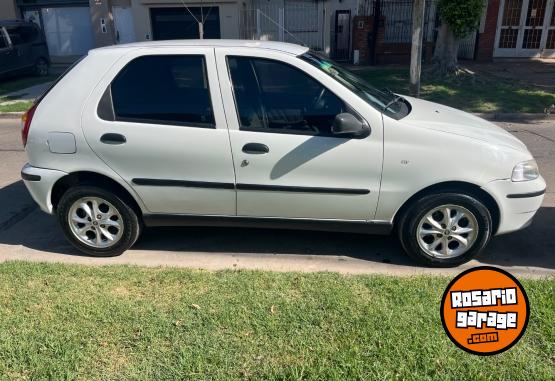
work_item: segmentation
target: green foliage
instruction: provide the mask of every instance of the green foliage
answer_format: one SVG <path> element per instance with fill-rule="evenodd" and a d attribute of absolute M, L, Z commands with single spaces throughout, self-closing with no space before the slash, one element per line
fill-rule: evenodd
<path fill-rule="evenodd" d="M 477 27 L 486 3 L 485 0 L 440 0 L 438 7 L 441 20 L 449 25 L 457 38 L 463 38 L 468 35 L 471 31 Z"/>

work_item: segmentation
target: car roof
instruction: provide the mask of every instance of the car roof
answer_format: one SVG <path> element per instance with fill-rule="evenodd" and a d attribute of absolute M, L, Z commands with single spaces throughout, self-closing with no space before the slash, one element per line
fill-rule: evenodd
<path fill-rule="evenodd" d="M 193 39 L 189 40 L 176 40 L 154 41 L 148 41 L 117 45 L 95 49 L 90 52 L 97 50 L 124 49 L 145 48 L 168 47 L 221 47 L 254 48 L 280 51 L 286 53 L 297 56 L 308 51 L 308 48 L 303 46 L 289 43 L 271 41 L 249 40 L 214 39 Z"/>

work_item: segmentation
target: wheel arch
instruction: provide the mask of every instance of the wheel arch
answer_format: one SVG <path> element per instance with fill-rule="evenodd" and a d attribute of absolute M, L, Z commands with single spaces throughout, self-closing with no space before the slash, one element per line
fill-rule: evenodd
<path fill-rule="evenodd" d="M 500 223 L 500 208 L 497 202 L 493 196 L 479 186 L 471 183 L 460 181 L 449 181 L 447 182 L 437 183 L 422 189 L 407 199 L 397 211 L 394 216 L 393 223 L 395 227 L 414 202 L 422 197 L 435 194 L 450 192 L 454 192 L 466 194 L 475 197 L 484 204 L 491 214 L 493 229 L 492 236 L 496 233 Z"/>
<path fill-rule="evenodd" d="M 82 185 L 86 185 L 95 186 L 112 192 L 117 195 L 129 205 L 140 217 L 142 214 L 142 210 L 135 198 L 126 188 L 116 181 L 109 177 L 95 172 L 83 171 L 69 173 L 57 180 L 52 189 L 51 194 L 51 201 L 53 209 L 55 211 L 64 193 L 73 186 Z"/>

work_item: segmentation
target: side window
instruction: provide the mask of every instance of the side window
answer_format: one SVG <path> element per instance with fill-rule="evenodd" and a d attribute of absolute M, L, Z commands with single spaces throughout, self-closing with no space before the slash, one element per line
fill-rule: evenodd
<path fill-rule="evenodd" d="M 209 128 L 214 128 L 215 126 L 204 57 L 199 55 L 166 55 L 162 56 L 143 56 L 128 63 L 116 77 L 111 85 L 113 107 L 116 120 L 160 124 L 180 125 Z"/>
<path fill-rule="evenodd" d="M 287 64 L 277 61 L 265 59 L 232 56 L 227 58 L 233 85 L 241 129 L 269 132 L 331 136 L 331 128 L 336 115 L 345 112 L 347 108 L 343 101 L 317 81 L 302 71 Z"/>
<path fill-rule="evenodd" d="M 36 27 L 30 26 L 23 26 L 18 28 L 18 31 L 21 39 L 23 43 L 32 43 L 38 40 L 39 35 L 39 31 Z"/>
<path fill-rule="evenodd" d="M 15 46 L 20 45 L 24 42 L 23 41 L 20 31 L 21 28 L 17 27 L 7 27 L 6 30 L 8 34 L 12 44 L 13 45 Z"/>
<path fill-rule="evenodd" d="M 4 31 L 2 27 L 0 27 L 0 50 L 3 49 L 7 48 L 8 46 L 7 42 L 5 38 Z"/>

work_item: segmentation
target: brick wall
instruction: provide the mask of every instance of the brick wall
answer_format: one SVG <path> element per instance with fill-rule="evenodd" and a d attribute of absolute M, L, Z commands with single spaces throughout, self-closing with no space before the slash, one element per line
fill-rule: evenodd
<path fill-rule="evenodd" d="M 479 34 L 479 37 L 476 55 L 476 59 L 479 61 L 491 61 L 493 57 L 493 53 L 496 34 L 497 25 L 500 2 L 500 0 L 489 0 L 486 12 L 486 17 L 484 27 L 484 32 Z"/>
<path fill-rule="evenodd" d="M 368 64 L 370 60 L 370 56 L 368 36 L 372 33 L 373 25 L 373 16 L 355 16 L 353 19 L 353 50 L 359 50 L 359 59 L 361 64 Z"/>
<path fill-rule="evenodd" d="M 399 63 L 410 63 L 411 43 L 384 43 L 384 20 L 382 19 L 378 31 L 376 46 L 376 64 Z M 353 50 L 359 50 L 359 58 L 361 64 L 370 64 L 369 34 L 371 35 L 373 28 L 373 16 L 355 16 L 353 24 Z M 434 45 L 426 43 L 424 57 L 430 55 Z"/>

